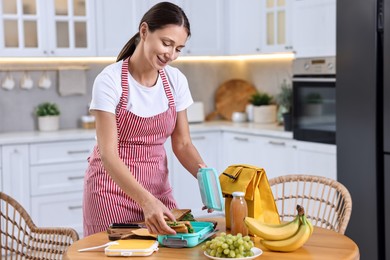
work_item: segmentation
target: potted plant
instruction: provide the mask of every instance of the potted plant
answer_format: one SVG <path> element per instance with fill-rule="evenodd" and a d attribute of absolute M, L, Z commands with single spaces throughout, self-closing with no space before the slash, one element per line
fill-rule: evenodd
<path fill-rule="evenodd" d="M 254 94 L 250 98 L 249 102 L 253 105 L 253 122 L 258 123 L 274 123 L 276 120 L 276 115 L 277 109 L 276 105 L 272 103 L 273 101 L 273 97 L 266 93 L 262 93 L 258 92 Z"/>
<path fill-rule="evenodd" d="M 305 114 L 309 116 L 317 116 L 322 114 L 322 106 L 323 100 L 321 94 L 317 92 L 312 92 L 308 94 L 307 94 L 305 98 Z"/>
<path fill-rule="evenodd" d="M 60 111 L 56 103 L 45 102 L 38 105 L 35 111 L 35 113 L 38 119 L 38 129 L 41 131 L 54 131 L 59 129 L 59 119 Z"/>
<path fill-rule="evenodd" d="M 284 127 L 286 131 L 291 131 L 292 129 L 292 114 L 291 116 L 292 110 L 292 90 L 291 85 L 287 85 L 286 80 L 284 80 L 281 86 L 281 90 L 280 92 L 276 97 L 277 102 L 280 106 L 279 109 L 282 116 L 283 120 Z"/>

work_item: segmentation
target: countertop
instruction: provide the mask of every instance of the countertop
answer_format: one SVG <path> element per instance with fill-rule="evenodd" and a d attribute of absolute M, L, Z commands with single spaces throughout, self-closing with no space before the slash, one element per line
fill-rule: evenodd
<path fill-rule="evenodd" d="M 198 133 L 214 131 L 226 131 L 238 133 L 258 135 L 288 139 L 292 139 L 292 132 L 288 132 L 284 131 L 283 126 L 272 124 L 243 123 L 236 123 L 228 121 L 209 121 L 211 122 L 197 123 L 192 123 L 189 125 L 191 133 Z M 31 143 L 44 142 L 59 141 L 92 139 L 95 138 L 95 129 L 66 129 L 50 132 L 42 132 L 38 131 L 24 132 L 18 132 L 0 133 L 0 145 L 14 144 Z"/>

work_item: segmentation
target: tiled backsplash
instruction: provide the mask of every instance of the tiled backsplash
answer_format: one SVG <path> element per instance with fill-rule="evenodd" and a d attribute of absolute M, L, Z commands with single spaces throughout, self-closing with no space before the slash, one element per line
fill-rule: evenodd
<path fill-rule="evenodd" d="M 37 87 L 39 80 L 42 76 L 43 71 L 28 71 L 34 83 L 33 89 L 22 89 L 19 84 L 24 75 L 24 71 L 0 71 L 0 78 L 2 83 L 9 72 L 16 83 L 13 90 L 6 90 L 0 87 L 0 132 L 29 131 L 33 131 L 37 129 L 37 121 L 34 115 L 34 110 L 37 105 L 42 102 L 48 101 L 57 103 L 61 111 L 60 124 L 61 129 L 79 128 L 81 126 L 80 117 L 88 113 L 87 108 L 90 101 L 93 82 L 96 76 L 108 63 L 91 63 L 86 73 L 87 90 L 85 95 L 60 96 L 58 90 L 58 75 L 57 71 L 47 71 L 47 75 L 52 83 L 51 87 L 47 89 Z M 219 85 L 229 79 L 238 78 L 244 79 L 252 83 L 260 91 L 264 91 L 274 95 L 278 93 L 283 79 L 291 80 L 291 59 L 267 59 L 263 60 L 233 60 L 177 61 L 172 65 L 177 67 L 187 76 L 194 101 L 203 101 L 206 115 L 214 110 L 214 94 Z"/>

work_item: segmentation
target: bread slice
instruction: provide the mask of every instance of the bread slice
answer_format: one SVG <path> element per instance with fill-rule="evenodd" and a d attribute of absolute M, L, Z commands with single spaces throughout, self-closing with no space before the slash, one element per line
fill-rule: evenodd
<path fill-rule="evenodd" d="M 191 209 L 178 209 L 176 208 L 171 210 L 172 214 L 174 215 L 176 220 L 178 221 L 182 220 L 182 218 L 188 214 L 192 213 L 191 212 Z"/>

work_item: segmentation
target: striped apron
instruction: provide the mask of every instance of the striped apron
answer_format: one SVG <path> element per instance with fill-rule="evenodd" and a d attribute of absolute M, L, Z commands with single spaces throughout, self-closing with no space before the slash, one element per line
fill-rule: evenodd
<path fill-rule="evenodd" d="M 176 108 L 172 93 L 165 73 L 162 69 L 159 72 L 169 105 L 168 109 L 163 113 L 150 117 L 140 117 L 127 110 L 128 94 L 128 58 L 122 64 L 122 95 L 116 110 L 116 120 L 118 132 L 118 146 L 119 156 L 128 167 L 138 182 L 147 190 L 166 205 L 169 209 L 176 208 L 176 203 L 174 199 L 168 178 L 167 159 L 163 144 L 173 132 L 176 122 Z M 144 220 L 142 208 L 133 200 L 121 190 L 119 186 L 114 182 L 104 168 L 99 153 L 97 144 L 88 160 L 89 162 L 84 182 L 83 208 L 84 236 L 106 230 L 111 223 L 123 223 Z"/>

